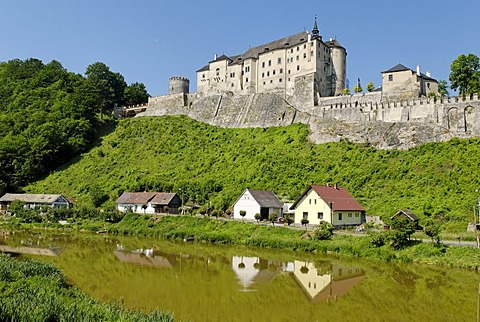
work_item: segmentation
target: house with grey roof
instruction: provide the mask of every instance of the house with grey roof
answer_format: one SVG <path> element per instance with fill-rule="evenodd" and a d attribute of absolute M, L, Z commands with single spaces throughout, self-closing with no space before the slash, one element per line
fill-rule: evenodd
<path fill-rule="evenodd" d="M 130 211 L 141 214 L 150 214 L 167 212 L 170 213 L 177 214 L 182 202 L 179 196 L 175 193 L 153 192 L 124 192 L 116 201 L 118 210 L 122 212 Z"/>
<path fill-rule="evenodd" d="M 255 214 L 259 213 L 262 220 L 267 219 L 271 213 L 276 213 L 278 217 L 281 217 L 283 213 L 282 212 L 283 204 L 273 192 L 265 190 L 258 190 L 246 189 L 242 194 L 236 201 L 233 206 L 234 219 L 242 219 L 242 216 L 240 216 L 240 211 L 245 211 L 246 213 L 244 219 L 255 220 Z"/>
<path fill-rule="evenodd" d="M 24 203 L 25 207 L 34 208 L 42 206 L 57 207 L 64 207 L 69 208 L 71 204 L 63 195 L 57 194 L 25 194 L 11 193 L 7 193 L 0 198 L 0 209 L 2 212 L 7 211 L 10 205 L 14 201 L 20 201 Z"/>
<path fill-rule="evenodd" d="M 438 81 L 430 76 L 430 72 L 422 73 L 419 65 L 415 71 L 401 64 L 398 64 L 393 67 L 382 72 L 382 94 L 386 96 L 398 97 L 406 99 L 414 99 L 423 96 L 427 96 L 431 93 L 438 95 Z"/>

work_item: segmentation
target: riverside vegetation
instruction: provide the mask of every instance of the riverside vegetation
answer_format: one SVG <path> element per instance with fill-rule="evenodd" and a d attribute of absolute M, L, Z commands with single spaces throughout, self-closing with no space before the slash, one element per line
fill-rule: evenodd
<path fill-rule="evenodd" d="M 146 313 L 126 309 L 119 303 L 106 304 L 92 298 L 76 288 L 69 285 L 64 275 L 55 267 L 51 264 L 31 260 L 19 261 L 4 255 L 0 255 L 0 320 L 5 321 L 166 321 L 173 321 L 173 316 L 157 311 Z"/>

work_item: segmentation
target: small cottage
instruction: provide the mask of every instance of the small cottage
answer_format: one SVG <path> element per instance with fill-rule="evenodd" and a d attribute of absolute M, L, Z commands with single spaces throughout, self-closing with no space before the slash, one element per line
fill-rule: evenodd
<path fill-rule="evenodd" d="M 246 211 L 245 219 L 255 220 L 255 214 L 259 213 L 261 217 L 261 220 L 267 220 L 271 213 L 276 213 L 278 217 L 282 217 L 282 210 L 283 204 L 273 192 L 265 190 L 258 190 L 246 189 L 242 194 L 236 201 L 233 206 L 234 219 L 242 219 L 242 216 L 240 216 L 240 211 Z"/>
<path fill-rule="evenodd" d="M 301 224 L 303 218 L 308 220 L 310 224 L 318 225 L 322 220 L 330 223 L 336 227 L 349 226 L 354 226 L 359 225 L 365 222 L 365 209 L 351 195 L 347 190 L 337 185 L 326 185 L 322 186 L 311 184 L 293 204 L 290 209 L 295 210 L 295 224 Z"/>
<path fill-rule="evenodd" d="M 25 207 L 34 208 L 42 206 L 48 206 L 53 208 L 57 207 L 61 207 L 70 208 L 70 202 L 63 195 L 57 194 L 25 194 L 7 193 L 0 198 L 0 210 L 3 212 L 7 211 L 9 207 L 12 202 L 17 200 L 23 202 L 25 205 Z"/>
<path fill-rule="evenodd" d="M 118 211 L 125 212 L 130 211 L 141 214 L 147 214 L 164 213 L 164 212 L 177 214 L 182 203 L 180 197 L 175 193 L 151 192 L 124 192 L 116 201 Z"/>

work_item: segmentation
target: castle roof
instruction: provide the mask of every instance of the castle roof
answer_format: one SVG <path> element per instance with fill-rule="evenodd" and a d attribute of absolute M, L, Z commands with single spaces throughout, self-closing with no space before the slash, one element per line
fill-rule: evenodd
<path fill-rule="evenodd" d="M 271 42 L 254 47 L 247 50 L 242 54 L 229 57 L 223 54 L 214 60 L 208 63 L 211 63 L 223 60 L 228 60 L 230 65 L 240 64 L 243 60 L 252 59 L 258 59 L 259 56 L 264 53 L 267 52 L 280 49 L 284 49 L 294 47 L 307 42 L 310 34 L 312 39 L 319 39 L 321 42 L 323 37 L 314 35 L 307 31 L 302 31 L 302 32 L 275 40 Z M 324 43 L 329 47 L 339 47 L 343 48 L 337 40 L 331 40 Z M 200 72 L 209 70 L 209 64 L 196 71 Z"/>

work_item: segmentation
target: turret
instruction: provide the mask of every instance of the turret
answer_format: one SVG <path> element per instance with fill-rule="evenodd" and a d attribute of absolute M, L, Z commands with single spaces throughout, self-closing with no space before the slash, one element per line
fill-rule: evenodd
<path fill-rule="evenodd" d="M 170 77 L 169 82 L 169 89 L 168 93 L 171 94 L 182 94 L 180 93 L 188 94 L 189 92 L 189 79 L 184 77 L 180 77 L 174 76 L 175 77 Z"/>

